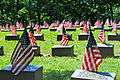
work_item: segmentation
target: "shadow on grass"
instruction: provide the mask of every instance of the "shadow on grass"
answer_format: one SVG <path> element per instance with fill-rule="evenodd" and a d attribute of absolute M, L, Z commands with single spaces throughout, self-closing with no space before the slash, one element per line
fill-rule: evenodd
<path fill-rule="evenodd" d="M 42 79 L 47 80 L 70 80 L 71 76 L 74 71 L 63 71 L 53 70 L 49 72 L 47 72 L 44 74 L 44 78 Z"/>

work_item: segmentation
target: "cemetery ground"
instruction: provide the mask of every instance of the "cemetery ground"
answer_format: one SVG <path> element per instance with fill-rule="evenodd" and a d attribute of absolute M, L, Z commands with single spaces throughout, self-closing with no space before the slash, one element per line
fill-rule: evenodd
<path fill-rule="evenodd" d="M 67 33 L 71 33 L 73 41 L 71 41 L 70 40 L 69 45 L 73 44 L 74 46 L 74 54 L 77 56 L 67 57 L 60 57 L 54 56 L 56 57 L 49 56 L 47 55 L 51 55 L 52 49 L 51 51 L 52 46 L 60 44 L 59 40 L 58 42 L 57 40 L 57 36 L 58 32 L 51 31 L 48 29 L 43 29 L 42 32 L 44 35 L 45 41 L 41 41 L 37 40 L 37 43 L 40 47 L 41 54 L 45 55 L 41 57 L 34 57 L 34 58 L 31 64 L 36 65 L 42 65 L 43 67 L 43 71 L 44 77 L 43 75 L 43 80 L 70 80 L 70 78 L 72 74 L 75 70 L 80 68 L 82 61 L 83 55 L 85 51 L 85 46 L 86 48 L 87 41 L 78 41 L 78 34 L 81 32 L 80 29 L 78 29 L 75 31 L 70 31 L 72 32 L 67 31 Z M 18 41 L 6 41 L 5 39 L 5 35 L 11 33 L 9 32 L 0 32 L 0 45 L 3 46 L 4 46 L 4 56 L 0 56 L 0 69 L 1 69 L 7 65 L 10 64 L 10 59 L 13 51 Z M 113 57 L 109 58 L 108 56 L 108 58 L 104 58 L 102 63 L 98 71 L 103 72 L 112 72 L 116 73 L 117 77 L 115 78 L 118 80 L 120 80 L 120 57 Z M 120 54 L 120 42 L 118 41 L 106 41 L 106 43 L 114 44 L 114 51 L 115 55 L 119 56 Z M 97 30 L 94 32 L 93 33 L 97 42 L 97 43 L 101 43 L 98 40 L 98 35 L 99 31 Z M 106 40 L 107 38 L 107 34 L 112 32 L 110 31 L 108 32 L 106 32 Z M 22 35 L 22 33 L 20 31 L 16 33 Z M 117 32 L 120 33 L 120 31 Z"/>

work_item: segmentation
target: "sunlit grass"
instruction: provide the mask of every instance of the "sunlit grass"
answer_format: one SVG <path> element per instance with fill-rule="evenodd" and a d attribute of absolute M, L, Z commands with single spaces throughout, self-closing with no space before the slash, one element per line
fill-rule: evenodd
<path fill-rule="evenodd" d="M 77 57 L 57 57 L 47 56 L 39 57 L 35 57 L 31 64 L 38 65 L 42 65 L 43 67 L 44 76 L 44 80 L 69 80 L 72 73 L 77 69 L 79 69 L 82 62 L 82 59 L 87 42 L 88 41 L 78 41 L 78 35 L 81 31 L 78 29 L 75 31 L 68 32 L 66 33 L 72 34 L 73 41 L 71 41 L 70 40 L 69 45 L 73 44 L 74 46 L 74 52 L 76 56 Z M 43 35 L 44 33 L 45 41 L 37 41 L 37 43 L 40 47 L 40 50 L 43 55 L 51 55 L 51 47 L 55 45 L 59 45 L 60 43 L 61 42 L 57 41 L 57 36 L 58 32 L 51 31 L 50 32 L 48 28 L 47 30 L 42 30 Z M 4 46 L 4 51 L 5 55 L 0 57 L 0 68 L 2 68 L 10 63 L 10 58 L 13 51 L 17 43 L 17 41 L 5 41 L 4 39 L 6 34 L 8 34 L 11 32 L 0 32 L 0 45 Z M 106 72 L 113 72 L 117 74 L 117 80 L 120 80 L 120 68 L 119 70 L 120 64 L 120 58 L 107 58 L 105 59 L 104 59 L 102 64 L 101 65 L 99 69 L 99 71 Z M 120 42 L 118 41 L 107 41 L 107 43 L 114 44 L 114 50 L 115 54 L 120 54 Z M 96 39 L 99 44 L 98 37 L 97 39 L 99 31 L 98 30 L 93 32 Z M 17 32 L 17 34 L 22 34 L 22 32 Z M 112 33 L 110 32 L 106 32 L 106 37 L 108 33 Z"/>

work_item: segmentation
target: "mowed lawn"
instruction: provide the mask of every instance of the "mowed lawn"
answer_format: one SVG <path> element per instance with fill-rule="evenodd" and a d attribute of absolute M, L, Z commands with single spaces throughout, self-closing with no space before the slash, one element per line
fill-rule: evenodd
<path fill-rule="evenodd" d="M 88 41 L 78 41 L 78 34 L 82 32 L 78 29 L 75 31 L 70 31 L 66 33 L 72 33 L 72 37 L 73 41 L 71 41 L 70 40 L 69 45 L 74 45 L 74 55 L 75 53 L 76 57 L 59 57 L 45 56 L 47 55 L 51 55 L 51 51 L 52 46 L 57 45 L 61 44 L 59 43 L 61 42 L 57 41 L 57 36 L 58 32 L 51 31 L 48 29 L 44 29 L 43 28 L 42 33 L 44 33 L 45 41 L 37 41 L 37 44 L 40 46 L 41 52 L 44 56 L 40 57 L 35 57 L 32 62 L 31 64 L 36 65 L 41 65 L 43 66 L 44 80 L 70 80 L 70 78 L 72 74 L 76 69 L 80 69 L 80 68 L 82 61 L 83 56 L 87 42 Z M 13 51 L 17 43 L 17 41 L 5 41 L 5 35 L 9 34 L 11 32 L 0 32 L 0 45 L 4 46 L 4 51 L 5 55 L 4 56 L 0 56 L 0 68 L 2 68 L 9 64 L 10 64 L 10 58 Z M 105 72 L 112 72 L 116 73 L 117 77 L 116 76 L 117 80 L 120 80 L 120 58 L 118 57 L 114 57 L 110 58 L 104 58 L 102 63 L 98 71 Z M 118 41 L 106 41 L 106 43 L 114 44 L 114 52 L 117 56 L 118 55 L 120 54 L 120 42 Z M 98 36 L 99 31 L 97 30 L 93 32 L 97 43 L 99 43 Z M 106 40 L 107 38 L 107 34 L 112 32 L 108 31 L 110 32 L 106 32 Z M 17 34 L 22 34 L 22 32 L 17 32 Z"/>

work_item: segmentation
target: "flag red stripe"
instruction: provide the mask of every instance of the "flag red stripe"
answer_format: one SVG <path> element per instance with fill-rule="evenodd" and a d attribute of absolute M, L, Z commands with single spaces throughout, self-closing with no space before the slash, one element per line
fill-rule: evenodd
<path fill-rule="evenodd" d="M 21 44 L 19 43 L 14 53 L 11 58 L 11 63 L 13 63 L 15 59 L 18 54 L 17 54 L 19 51 L 21 47 Z"/>
<path fill-rule="evenodd" d="M 85 63 L 82 64 L 85 64 L 83 65 L 85 69 L 87 69 L 87 70 L 90 69 L 88 67 L 87 57 L 86 57 L 87 55 L 85 54 L 85 58 L 84 58 Z M 85 66 L 84 65 L 85 65 Z"/>
<path fill-rule="evenodd" d="M 30 52 L 32 53 L 28 53 L 32 50 L 32 47 L 30 47 L 24 54 L 24 55 L 19 58 L 16 62 L 17 63 L 13 64 L 14 67 L 13 72 L 16 73 L 14 70 L 18 69 L 19 70 L 21 64 L 22 67 L 23 63 L 24 62 L 25 62 L 24 58 L 27 59 L 29 56 L 26 58 L 25 57 L 26 56 L 34 53 Z M 22 61 L 23 61 L 23 62 L 22 63 Z M 18 65 L 19 65 L 19 66 L 18 67 Z"/>
<path fill-rule="evenodd" d="M 33 48 L 31 47 L 28 49 L 23 53 L 21 55 L 14 65 L 18 64 L 24 57 L 30 50 L 31 49 Z"/>
<path fill-rule="evenodd" d="M 24 64 L 24 65 L 20 65 L 17 68 L 16 67 L 14 73 L 16 73 L 16 75 L 20 73 L 21 70 L 23 70 L 25 68 L 25 63 L 28 64 L 26 63 L 27 62 L 29 63 L 32 60 L 33 53 L 32 52 L 23 60 L 23 62 L 21 62 L 21 64 Z M 28 59 L 30 59 L 29 61 Z M 22 66 L 24 66 L 22 67 Z M 27 60 L 28 60 L 28 61 Z"/>
<path fill-rule="evenodd" d="M 105 35 L 103 30 L 101 30 L 99 34 L 98 38 L 101 42 L 105 42 Z"/>
<path fill-rule="evenodd" d="M 102 59 L 100 51 L 99 52 L 97 48 L 91 49 L 93 48 L 87 48 L 84 56 L 84 60 L 82 64 L 82 69 L 85 70 L 92 71 L 96 71 L 98 66 L 99 66 L 102 61 Z M 100 56 L 97 56 L 98 55 Z"/>
<path fill-rule="evenodd" d="M 67 35 L 63 35 L 62 37 L 61 44 L 62 45 L 64 46 L 68 44 L 69 40 L 68 41 Z"/>

